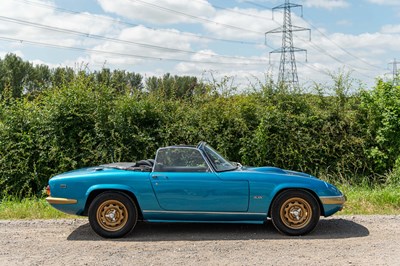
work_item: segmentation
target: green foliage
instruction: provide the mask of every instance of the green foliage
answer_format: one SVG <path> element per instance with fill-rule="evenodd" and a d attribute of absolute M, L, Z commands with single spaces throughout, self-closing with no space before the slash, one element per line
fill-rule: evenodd
<path fill-rule="evenodd" d="M 142 77 L 140 74 L 132 73 L 120 70 L 115 70 L 112 72 L 108 69 L 103 69 L 100 71 L 95 71 L 92 75 L 98 84 L 101 84 L 105 86 L 109 87 L 118 93 L 123 94 L 127 92 L 133 94 L 143 91 Z"/>
<path fill-rule="evenodd" d="M 261 120 L 254 133 L 252 150 L 255 154 L 252 161 L 259 165 L 275 165 L 281 167 L 308 172 L 318 175 L 334 175 L 337 179 L 347 175 L 353 177 L 357 174 L 367 174 L 371 173 L 364 154 L 364 130 L 362 125 L 358 123 L 359 99 L 359 94 L 345 95 L 341 87 L 335 84 L 333 96 L 326 96 L 321 93 L 315 94 L 296 92 L 288 92 L 283 89 L 274 91 L 270 88 L 264 88 L 263 95 L 259 96 L 265 102 L 260 114 Z"/>
<path fill-rule="evenodd" d="M 400 185 L 400 156 L 396 161 L 393 170 L 389 172 L 386 177 L 386 184 L 393 186 L 394 185 Z"/>
<path fill-rule="evenodd" d="M 26 198 L 21 199 L 14 197 L 6 197 L 0 200 L 0 217 L 7 220 L 10 219 L 44 219 L 67 218 L 78 218 L 78 216 L 69 215 L 61 212 L 52 207 L 47 203 L 45 199 L 36 197 Z"/>
<path fill-rule="evenodd" d="M 400 87 L 395 87 L 389 82 L 384 82 L 379 79 L 374 90 L 364 92 L 361 105 L 365 114 L 365 122 L 368 132 L 368 140 L 369 144 L 367 152 L 369 156 L 374 164 L 375 168 L 378 172 L 382 173 L 389 169 L 393 168 L 394 164 L 400 157 Z"/>
<path fill-rule="evenodd" d="M 39 194 L 52 175 L 81 167 L 119 161 L 132 161 L 154 157 L 157 148 L 164 145 L 181 144 L 195 144 L 204 139 L 231 160 L 254 166 L 269 165 L 307 172 L 335 182 L 351 184 L 388 184 L 395 187 L 400 181 L 400 89 L 379 79 L 374 89 L 367 91 L 356 88 L 348 74 L 340 73 L 332 76 L 332 87 L 317 85 L 307 92 L 301 90 L 289 91 L 284 87 L 275 87 L 272 82 L 260 83 L 251 90 L 239 92 L 232 84 L 232 79 L 227 77 L 204 84 L 193 77 L 180 77 L 167 74 L 162 77 L 150 77 L 145 80 L 138 74 L 117 70 L 111 71 L 107 69 L 90 73 L 66 68 L 49 69 L 44 66 L 34 66 L 13 55 L 7 55 L 5 59 L 0 61 L 0 171 L 0 196 L 12 195 L 20 198 Z"/>
<path fill-rule="evenodd" d="M 168 73 L 161 78 L 155 77 L 151 77 L 146 80 L 146 87 L 147 91 L 160 97 L 166 99 L 186 99 L 202 93 L 204 91 L 202 87 L 198 82 L 196 77 L 184 76 L 172 76 Z"/>
<path fill-rule="evenodd" d="M 4 59 L 0 59 L 0 96 L 5 97 L 4 94 L 11 96 L 14 98 L 20 98 L 23 94 L 30 93 L 36 91 L 40 91 L 43 89 L 48 87 L 50 83 L 50 76 L 51 78 L 50 70 L 48 66 L 42 65 L 33 66 L 31 63 L 23 61 L 21 58 L 13 54 L 7 54 Z"/>
<path fill-rule="evenodd" d="M 113 159 L 116 161 L 134 161 L 147 158 L 154 158 L 155 152 L 160 142 L 159 131 L 163 124 L 163 118 L 162 104 L 153 98 L 139 98 L 126 95 L 122 95 L 115 100 L 115 106 L 113 111 L 109 113 L 109 122 L 111 127 L 110 132 L 111 134 L 109 139 L 113 144 L 109 147 L 113 152 Z"/>
<path fill-rule="evenodd" d="M 348 185 L 339 185 L 340 190 L 346 195 L 347 201 L 343 210 L 341 213 L 344 214 L 380 214 L 385 215 L 394 214 L 398 214 L 400 210 L 400 191 L 399 186 L 389 186 L 373 185 L 375 186 L 361 185 L 352 186 Z"/>

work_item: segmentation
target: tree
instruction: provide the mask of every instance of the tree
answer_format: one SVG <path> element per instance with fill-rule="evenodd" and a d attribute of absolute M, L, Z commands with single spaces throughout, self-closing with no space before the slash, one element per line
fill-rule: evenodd
<path fill-rule="evenodd" d="M 32 64 L 28 62 L 24 62 L 21 58 L 14 54 L 7 54 L 3 60 L 0 59 L 0 93 L 2 93 L 7 85 L 9 85 L 11 89 L 11 93 L 12 97 L 16 98 L 20 98 L 24 92 L 26 87 L 29 82 L 29 75 L 33 72 L 33 68 Z"/>

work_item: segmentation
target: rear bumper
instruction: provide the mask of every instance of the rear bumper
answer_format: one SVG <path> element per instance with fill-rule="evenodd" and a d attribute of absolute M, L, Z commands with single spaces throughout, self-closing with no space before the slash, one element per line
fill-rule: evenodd
<path fill-rule="evenodd" d="M 77 200 L 76 199 L 60 198 L 51 197 L 47 197 L 46 200 L 49 204 L 76 204 L 77 202 Z"/>
<path fill-rule="evenodd" d="M 343 205 L 346 201 L 346 197 L 343 195 L 339 196 L 336 196 L 320 197 L 322 204 L 328 204 Z"/>

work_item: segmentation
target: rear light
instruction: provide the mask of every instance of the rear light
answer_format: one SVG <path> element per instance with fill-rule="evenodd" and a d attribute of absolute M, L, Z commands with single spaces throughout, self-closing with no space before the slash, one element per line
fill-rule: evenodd
<path fill-rule="evenodd" d="M 46 194 L 49 196 L 51 196 L 50 188 L 49 184 L 46 188 Z"/>

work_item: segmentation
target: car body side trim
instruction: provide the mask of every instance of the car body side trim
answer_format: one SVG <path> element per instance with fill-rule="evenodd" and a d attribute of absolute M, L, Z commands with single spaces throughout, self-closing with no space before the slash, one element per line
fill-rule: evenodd
<path fill-rule="evenodd" d="M 192 211 L 174 211 L 146 210 L 141 211 L 144 213 L 153 213 L 172 214 L 196 214 L 215 215 L 266 215 L 266 213 L 256 213 L 238 212 L 214 212 Z"/>
<path fill-rule="evenodd" d="M 51 197 L 47 197 L 46 200 L 49 204 L 76 204 L 77 202 L 77 200 L 75 199 L 61 198 Z"/>

